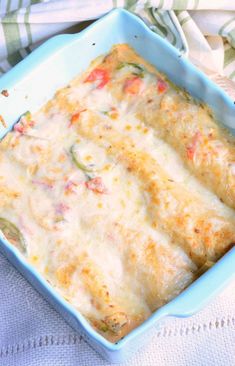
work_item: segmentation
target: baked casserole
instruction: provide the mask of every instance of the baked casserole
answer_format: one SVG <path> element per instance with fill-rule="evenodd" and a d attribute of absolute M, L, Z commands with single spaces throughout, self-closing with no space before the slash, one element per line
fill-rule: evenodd
<path fill-rule="evenodd" d="M 176 296 L 235 244 L 235 138 L 216 121 L 208 108 L 195 100 L 185 91 L 177 87 L 124 43 L 113 47 L 109 54 L 94 60 L 87 71 L 75 79 L 35 114 L 26 112 L 12 130 L 0 141 L 0 229 L 5 236 L 68 302 L 84 315 L 98 332 L 112 342 L 116 342 L 144 321 L 156 310 Z"/>

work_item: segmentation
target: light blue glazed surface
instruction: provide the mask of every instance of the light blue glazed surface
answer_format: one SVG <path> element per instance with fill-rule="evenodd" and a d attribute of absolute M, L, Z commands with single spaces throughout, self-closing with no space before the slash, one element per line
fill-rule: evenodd
<path fill-rule="evenodd" d="M 199 71 L 174 48 L 165 41 L 148 29 L 140 19 L 124 10 L 114 10 L 82 32 L 75 35 L 63 35 L 55 36 L 40 47 L 0 79 L 0 90 L 5 89 L 9 91 L 9 97 L 0 96 L 0 113 L 6 121 L 8 128 L 0 127 L 0 137 L 10 130 L 21 114 L 28 110 L 35 111 L 49 99 L 51 98 L 57 89 L 64 86 L 76 75 L 86 69 L 90 62 L 99 55 L 108 52 L 112 45 L 119 43 L 128 43 L 141 55 L 169 77 L 172 81 L 186 89 L 195 97 L 205 102 L 212 108 L 217 119 L 235 131 L 235 106 L 233 101 L 217 86 Z M 69 305 L 24 259 L 13 246 L 9 245 L 3 238 L 0 242 L 0 250 L 18 269 L 41 294 L 55 307 L 70 324 L 84 336 L 94 349 L 111 362 L 120 362 L 125 360 L 134 352 L 145 344 L 151 336 L 154 327 L 158 326 L 159 319 L 167 316 L 187 317 L 198 311 L 235 276 L 235 247 L 215 265 L 175 299 L 155 312 L 149 319 L 116 344 L 109 343 L 91 327 L 84 317 Z"/>

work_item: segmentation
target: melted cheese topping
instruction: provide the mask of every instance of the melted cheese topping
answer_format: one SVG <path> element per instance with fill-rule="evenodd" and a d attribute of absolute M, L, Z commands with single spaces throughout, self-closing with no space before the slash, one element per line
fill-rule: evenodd
<path fill-rule="evenodd" d="M 170 86 L 153 68 L 140 58 L 127 45 L 118 45 L 107 57 L 97 59 L 86 73 L 73 81 L 69 87 L 58 92 L 53 100 L 33 116 L 29 113 L 23 116 L 11 132 L 7 134 L 0 144 L 0 228 L 9 241 L 20 249 L 27 259 L 67 301 L 82 313 L 101 334 L 111 341 L 116 341 L 145 320 L 155 310 L 176 296 L 195 279 L 200 270 L 217 260 L 235 241 L 234 211 L 223 203 L 204 183 L 210 180 L 210 169 L 206 179 L 198 180 L 198 174 L 187 164 L 187 157 L 177 153 L 175 145 L 156 125 L 161 104 L 167 103 L 164 110 L 168 111 L 167 98 L 185 98 L 184 94 Z M 186 155 L 194 161 L 195 150 L 204 147 L 199 134 L 190 141 Z M 209 142 L 215 149 L 225 149 L 224 134 L 222 130 L 222 138 Z M 200 114 L 202 107 L 190 101 L 188 114 Z M 174 116 L 171 130 L 164 126 L 171 136 L 180 131 Z M 226 148 L 232 150 L 233 139 L 226 139 Z M 186 114 L 181 110 L 181 123 L 185 129 L 183 122 Z M 223 164 L 227 153 L 219 156 Z M 200 158 L 194 165 L 201 167 Z"/>

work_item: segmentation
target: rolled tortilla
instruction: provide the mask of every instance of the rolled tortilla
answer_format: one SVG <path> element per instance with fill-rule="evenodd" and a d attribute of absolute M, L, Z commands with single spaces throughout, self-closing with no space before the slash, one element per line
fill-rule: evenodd
<path fill-rule="evenodd" d="M 107 129 L 106 123 L 97 115 L 91 112 L 91 116 L 89 120 L 84 122 L 81 120 L 78 127 L 79 134 L 107 147 L 107 152 L 113 156 L 126 167 L 128 171 L 135 175 L 140 180 L 143 189 L 149 196 L 148 208 L 153 224 L 156 228 L 160 226 L 164 230 L 172 237 L 175 243 L 179 243 L 193 261 L 199 266 L 203 265 L 207 260 L 214 262 L 235 244 L 235 221 L 221 216 L 214 210 L 207 207 L 201 196 L 192 193 L 181 183 L 172 181 L 165 171 L 151 155 L 147 152 L 138 150 L 132 140 L 125 136 L 125 138 L 118 132 L 113 129 Z"/>
<path fill-rule="evenodd" d="M 209 109 L 197 102 L 185 92 L 175 86 L 154 68 L 139 56 L 127 45 L 116 45 L 112 50 L 97 67 L 107 70 L 110 76 L 110 81 L 106 86 L 114 98 L 120 102 L 125 101 L 136 115 L 147 125 L 153 127 L 158 136 L 175 148 L 182 158 L 185 164 L 195 176 L 219 197 L 228 206 L 235 208 L 235 138 L 214 119 Z"/>

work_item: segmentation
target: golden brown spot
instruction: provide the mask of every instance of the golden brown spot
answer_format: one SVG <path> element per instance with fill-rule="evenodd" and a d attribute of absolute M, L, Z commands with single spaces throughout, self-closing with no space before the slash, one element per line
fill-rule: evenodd
<path fill-rule="evenodd" d="M 108 171 L 110 170 L 111 166 L 111 164 L 106 164 L 103 169 L 103 170 Z"/>
<path fill-rule="evenodd" d="M 90 269 L 85 267 L 85 268 L 82 269 L 81 273 L 87 275 L 91 273 Z"/>
<path fill-rule="evenodd" d="M 39 258 L 38 256 L 34 255 L 33 257 L 32 255 L 32 260 L 33 262 L 37 262 Z"/>
<path fill-rule="evenodd" d="M 85 158 L 86 161 L 91 161 L 92 160 L 92 156 L 91 155 L 87 155 Z"/>
<path fill-rule="evenodd" d="M 76 268 L 75 264 L 72 263 L 58 269 L 57 269 L 56 273 L 56 277 L 59 282 L 65 287 L 66 287 L 70 286 L 71 282 L 71 278 L 76 269 Z"/>
<path fill-rule="evenodd" d="M 64 162 L 66 159 L 65 153 L 64 155 L 63 153 L 59 155 L 58 161 L 60 162 Z"/>

